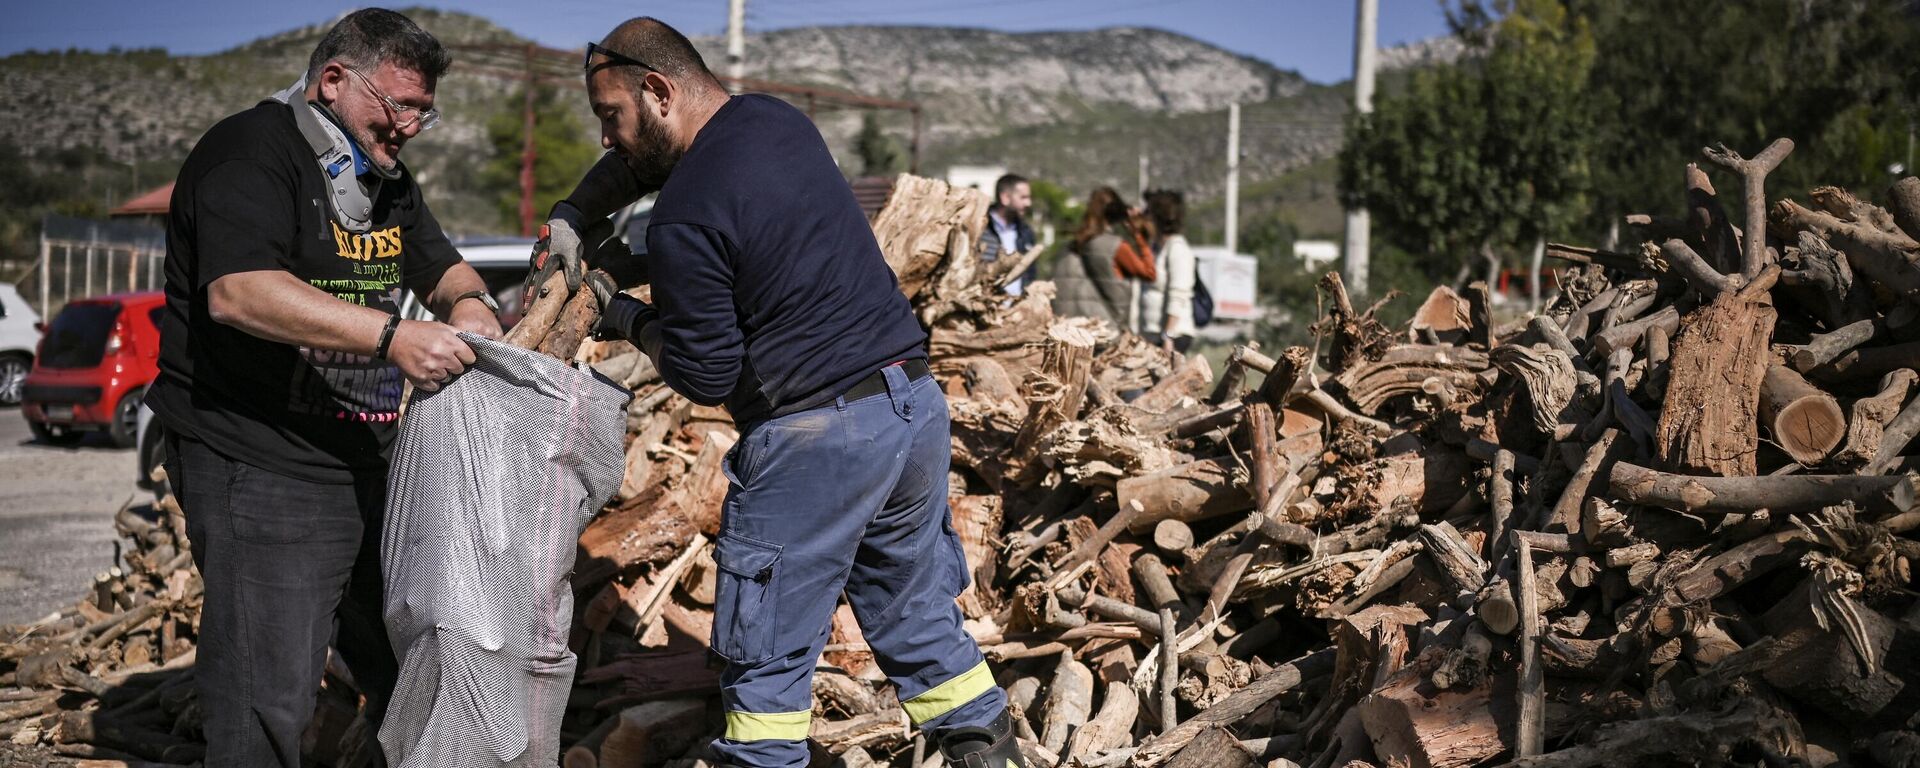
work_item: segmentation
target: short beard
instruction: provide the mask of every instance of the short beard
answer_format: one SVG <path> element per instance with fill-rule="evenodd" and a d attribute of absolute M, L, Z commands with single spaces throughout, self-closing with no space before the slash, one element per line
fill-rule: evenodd
<path fill-rule="evenodd" d="M 654 188 L 662 187 L 684 153 L 675 147 L 670 132 L 664 121 L 644 112 L 640 119 L 635 144 L 637 152 L 628 154 L 624 159 L 626 164 L 644 186 Z"/>
<path fill-rule="evenodd" d="M 351 127 L 348 132 L 358 145 L 362 155 L 369 163 L 374 165 L 382 172 L 391 173 L 398 165 L 398 157 L 390 158 L 390 162 L 383 164 L 376 159 L 370 148 L 384 145 L 372 136 L 371 131 L 363 127 Z"/>

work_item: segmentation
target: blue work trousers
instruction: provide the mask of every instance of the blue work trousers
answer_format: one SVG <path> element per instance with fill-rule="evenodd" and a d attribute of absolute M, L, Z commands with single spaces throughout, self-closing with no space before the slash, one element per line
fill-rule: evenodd
<path fill-rule="evenodd" d="M 749 425 L 725 464 L 730 485 L 715 555 L 719 568 L 712 647 L 727 662 L 721 678 L 727 733 L 712 746 L 724 762 L 755 768 L 805 766 L 812 704 L 811 675 L 830 632 L 831 617 L 843 590 L 881 669 L 895 685 L 904 709 L 915 723 L 936 734 L 945 729 L 988 725 L 1005 707 L 1005 693 L 996 686 L 975 641 L 964 630 L 955 599 L 971 581 L 948 507 L 949 415 L 943 395 L 932 376 L 910 381 L 900 365 L 883 368 L 887 391 L 850 402 L 846 400 Z"/>

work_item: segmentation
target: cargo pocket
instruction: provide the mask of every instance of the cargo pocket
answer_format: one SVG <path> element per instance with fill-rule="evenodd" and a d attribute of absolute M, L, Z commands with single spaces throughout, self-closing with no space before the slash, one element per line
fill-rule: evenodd
<path fill-rule="evenodd" d="M 711 645 L 716 653 L 734 664 L 751 665 L 762 663 L 772 656 L 777 620 L 775 604 L 781 547 L 732 534 L 722 534 L 716 544 L 715 560 L 719 570 L 716 586 L 715 617 Z"/>
<path fill-rule="evenodd" d="M 972 585 L 972 575 L 967 563 L 963 544 L 956 531 L 949 513 L 942 521 L 942 536 L 945 546 L 949 553 L 948 562 L 948 591 L 956 599 Z"/>

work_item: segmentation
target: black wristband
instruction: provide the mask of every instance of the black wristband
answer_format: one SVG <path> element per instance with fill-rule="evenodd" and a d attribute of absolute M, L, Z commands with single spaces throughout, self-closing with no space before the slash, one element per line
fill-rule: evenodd
<path fill-rule="evenodd" d="M 375 351 L 375 358 L 383 360 L 387 359 L 391 342 L 400 320 L 399 315 L 390 315 L 383 329 Z"/>

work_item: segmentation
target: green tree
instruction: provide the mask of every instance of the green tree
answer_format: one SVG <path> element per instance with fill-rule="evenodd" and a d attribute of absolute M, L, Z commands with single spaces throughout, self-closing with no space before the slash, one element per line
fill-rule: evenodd
<path fill-rule="evenodd" d="M 1599 119 L 1593 127 L 1593 164 L 1596 174 L 1596 225 L 1666 204 L 1670 210 L 1679 208 L 1682 166 L 1700 160 L 1700 148 L 1720 142 L 1750 155 L 1783 135 L 1796 141 L 1796 152 L 1767 181 L 1769 196 L 1800 195 L 1816 184 L 1842 185 L 1872 197 L 1891 181 L 1888 165 L 1905 162 L 1916 86 L 1916 26 L 1908 0 L 1762 0 L 1679 4 L 1649 0 L 1562 0 L 1568 9 L 1592 23 L 1597 51 L 1587 84 Z M 1721 174 L 1722 193 L 1737 193 L 1738 183 Z"/>
<path fill-rule="evenodd" d="M 543 88 L 535 91 L 535 120 L 533 133 L 535 148 L 533 205 L 536 219 L 542 220 L 553 204 L 570 192 L 581 176 L 600 156 L 601 149 L 589 140 L 580 120 L 575 115 L 577 99 L 560 99 L 552 90 Z M 524 91 L 518 91 L 502 106 L 507 107 L 491 117 L 486 125 L 488 141 L 492 154 L 479 175 L 483 187 L 494 191 L 501 224 L 511 231 L 519 231 L 522 157 L 524 145 Z"/>
<path fill-rule="evenodd" d="M 873 112 L 869 111 L 863 114 L 861 128 L 854 140 L 855 149 L 862 161 L 862 176 L 890 176 L 906 169 L 904 153 L 896 140 L 882 131 Z"/>
<path fill-rule="evenodd" d="M 1348 203 L 1367 206 L 1387 244 L 1425 257 L 1420 264 L 1429 280 L 1461 274 L 1478 258 L 1497 263 L 1495 253 L 1559 233 L 1584 214 L 1591 173 L 1586 158 L 1592 116 L 1585 90 L 1596 49 L 1587 25 L 1555 0 L 1502 0 L 1493 7 L 1501 19 L 1484 29 L 1463 31 L 1477 44 L 1476 56 L 1414 74 L 1404 92 L 1379 99 L 1374 113 L 1354 118 L 1339 160 L 1341 197 Z"/>

